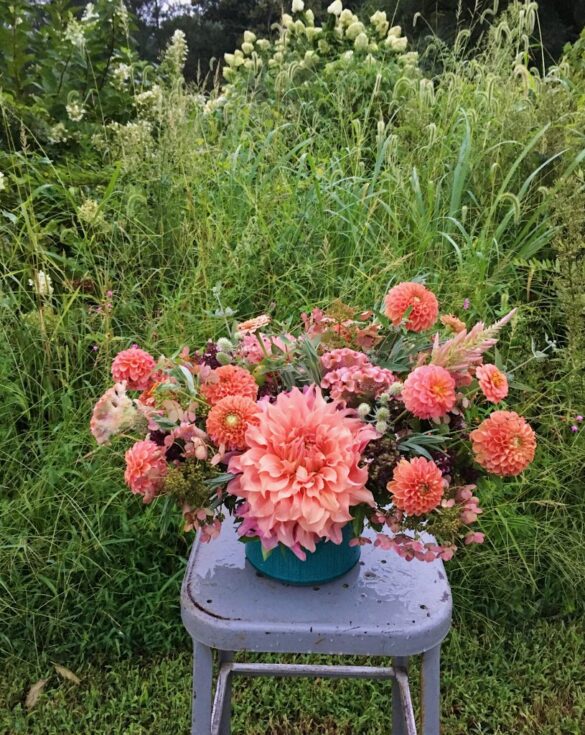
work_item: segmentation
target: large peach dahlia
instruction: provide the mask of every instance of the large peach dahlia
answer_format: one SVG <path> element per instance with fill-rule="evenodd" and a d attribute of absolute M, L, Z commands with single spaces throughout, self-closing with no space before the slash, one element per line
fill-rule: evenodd
<path fill-rule="evenodd" d="M 350 507 L 360 503 L 374 504 L 373 496 L 365 486 L 368 476 L 366 468 L 360 466 L 361 453 L 369 441 L 377 436 L 374 430 L 335 403 L 327 403 L 318 387 L 303 392 L 294 387 L 290 392 L 280 394 L 274 403 L 260 402 L 259 424 L 248 429 L 246 439 L 249 449 L 229 462 L 229 472 L 239 475 L 228 485 L 228 492 L 245 499 L 244 526 L 259 536 L 265 550 L 273 548 L 280 542 L 290 548 L 301 558 L 305 557 L 304 549 L 314 552 L 316 541 L 324 538 L 339 544 L 342 540 L 342 528 L 351 518 Z"/>
<path fill-rule="evenodd" d="M 481 423 L 479 427 L 470 434 L 474 454 L 477 462 L 490 473 L 501 476 L 514 476 L 520 474 L 533 460 L 536 447 L 536 435 L 525 419 L 514 412 L 506 411 L 496 411 Z"/>

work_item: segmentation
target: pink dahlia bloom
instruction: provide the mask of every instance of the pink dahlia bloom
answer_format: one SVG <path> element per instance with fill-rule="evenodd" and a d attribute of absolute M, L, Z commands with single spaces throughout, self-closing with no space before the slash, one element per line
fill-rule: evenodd
<path fill-rule="evenodd" d="M 533 460 L 536 448 L 536 435 L 525 419 L 514 412 L 504 411 L 495 411 L 486 419 L 470 435 L 476 461 L 490 473 L 501 476 L 514 476 L 520 474 Z"/>
<path fill-rule="evenodd" d="M 431 327 L 437 319 L 439 308 L 436 296 L 422 284 L 414 282 L 403 282 L 394 287 L 389 291 L 384 300 L 384 307 L 385 313 L 395 326 L 400 325 L 407 311 L 411 309 L 405 325 L 408 330 L 416 332 L 421 332 Z"/>
<path fill-rule="evenodd" d="M 372 400 L 389 389 L 392 384 L 397 381 L 392 371 L 367 363 L 365 364 L 339 368 L 326 373 L 321 382 L 321 387 L 330 391 L 331 397 L 337 401 L 342 401 L 349 405 L 356 405 L 362 400 Z"/>
<path fill-rule="evenodd" d="M 508 394 L 508 383 L 506 375 L 502 372 L 493 364 L 487 364 L 477 367 L 475 373 L 482 391 L 487 400 L 493 403 L 497 403 L 504 399 Z"/>
<path fill-rule="evenodd" d="M 392 494 L 392 500 L 395 506 L 409 515 L 422 515 L 431 511 L 440 503 L 446 484 L 441 471 L 435 463 L 422 457 L 416 457 L 411 460 L 402 459 L 396 466 L 393 473 L 393 478 L 388 484 L 388 489 Z"/>
<path fill-rule="evenodd" d="M 321 362 L 324 369 L 328 371 L 356 366 L 365 366 L 370 364 L 368 358 L 364 353 L 353 350 L 349 348 L 339 348 L 326 353 L 321 357 Z"/>
<path fill-rule="evenodd" d="M 156 496 L 162 488 L 168 467 L 166 461 L 164 448 L 158 445 L 153 441 L 147 439 L 134 444 L 125 454 L 126 466 L 124 477 L 125 481 L 133 493 L 142 495 L 145 503 L 150 503 Z"/>
<path fill-rule="evenodd" d="M 91 432 L 98 444 L 107 444 L 112 436 L 133 427 L 140 419 L 140 415 L 134 405 L 133 401 L 127 396 L 124 383 L 118 383 L 105 392 L 94 407 L 90 423 Z"/>
<path fill-rule="evenodd" d="M 279 542 L 290 548 L 301 558 L 305 557 L 304 549 L 314 552 L 316 542 L 323 538 L 338 544 L 342 542 L 342 529 L 351 519 L 350 507 L 360 503 L 374 504 L 373 495 L 366 489 L 367 469 L 360 466 L 361 454 L 368 442 L 377 436 L 376 432 L 336 404 L 326 401 L 318 388 L 314 387 L 303 392 L 296 388 L 287 393 L 281 393 L 273 404 L 260 402 L 259 424 L 249 428 L 246 434 L 247 452 L 231 458 L 228 470 L 238 476 L 228 485 L 228 492 L 247 500 L 238 514 L 244 518 L 244 528 L 258 535 L 265 549 L 274 548 Z"/>
<path fill-rule="evenodd" d="M 131 390 L 136 390 L 145 391 L 150 385 L 149 379 L 155 367 L 155 360 L 149 353 L 137 347 L 133 347 L 119 353 L 113 360 L 111 371 L 113 377 L 116 382 L 126 381 L 127 388 Z"/>
<path fill-rule="evenodd" d="M 456 402 L 455 385 L 454 379 L 446 369 L 435 365 L 424 365 L 414 369 L 405 380 L 401 395 L 406 409 L 419 418 L 424 419 L 431 419 L 440 418 L 454 408 Z"/>
<path fill-rule="evenodd" d="M 215 369 L 211 372 L 206 382 L 201 384 L 200 391 L 210 405 L 213 406 L 227 396 L 243 396 L 255 400 L 258 392 L 258 386 L 253 376 L 246 370 L 238 366 L 230 365 L 226 365 Z"/>

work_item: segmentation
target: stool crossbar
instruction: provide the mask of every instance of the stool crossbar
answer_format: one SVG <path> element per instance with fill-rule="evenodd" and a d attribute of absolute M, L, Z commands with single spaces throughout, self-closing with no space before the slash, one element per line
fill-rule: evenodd
<path fill-rule="evenodd" d="M 370 546 L 364 546 L 360 564 L 342 578 L 321 586 L 300 588 L 282 584 L 259 575 L 244 558 L 244 549 L 227 521 L 220 538 L 208 544 L 194 544 L 182 588 L 181 603 L 183 621 L 194 642 L 192 735 L 230 735 L 232 679 L 237 676 L 255 676 L 392 679 L 392 735 L 417 735 L 408 674 L 410 656 L 422 654 L 420 735 L 440 735 L 440 648 L 451 622 L 451 594 L 442 563 L 407 562 L 396 555 Z M 263 663 L 234 661 L 235 652 L 361 655 L 391 658 L 392 666 L 319 665 L 299 663 Z M 213 651 L 218 653 L 219 669 L 213 694 Z"/>

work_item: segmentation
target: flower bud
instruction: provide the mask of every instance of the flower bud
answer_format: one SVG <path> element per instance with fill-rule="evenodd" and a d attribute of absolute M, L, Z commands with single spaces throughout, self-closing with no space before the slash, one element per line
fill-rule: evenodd
<path fill-rule="evenodd" d="M 376 413 L 376 417 L 377 421 L 385 421 L 389 418 L 390 414 L 389 409 L 385 407 L 381 407 L 377 409 Z"/>
<path fill-rule="evenodd" d="M 376 430 L 379 434 L 385 434 L 388 429 L 388 425 L 386 422 L 382 421 L 378 421 L 375 426 Z"/>
<path fill-rule="evenodd" d="M 231 355 L 230 355 L 225 352 L 221 352 L 221 351 L 216 354 L 216 358 L 220 365 L 226 365 L 231 363 L 232 359 Z"/>
<path fill-rule="evenodd" d="M 358 406 L 357 411 L 358 415 L 362 418 L 366 418 L 370 412 L 371 408 L 369 404 L 367 403 L 362 403 Z"/>
<path fill-rule="evenodd" d="M 304 1 L 302 0 L 293 0 L 292 3 L 292 12 L 295 13 L 299 13 L 303 11 L 304 9 Z"/>
<path fill-rule="evenodd" d="M 327 7 L 327 12 L 335 16 L 339 16 L 342 12 L 343 8 L 341 0 L 335 0 Z"/>
<path fill-rule="evenodd" d="M 368 38 L 366 34 L 362 32 L 357 37 L 354 42 L 354 46 L 357 51 L 366 51 L 368 48 Z"/>
<path fill-rule="evenodd" d="M 218 351 L 223 352 L 231 352 L 234 348 L 234 346 L 230 340 L 224 337 L 221 337 L 216 344 Z"/>

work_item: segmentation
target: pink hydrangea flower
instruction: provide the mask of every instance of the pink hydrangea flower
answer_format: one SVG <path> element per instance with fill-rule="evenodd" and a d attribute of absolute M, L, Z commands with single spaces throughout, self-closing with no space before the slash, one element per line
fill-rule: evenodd
<path fill-rule="evenodd" d="M 454 408 L 456 402 L 455 383 L 454 379 L 446 369 L 435 365 L 424 365 L 414 369 L 405 380 L 401 395 L 406 409 L 419 418 L 424 419 L 438 419 Z"/>
<path fill-rule="evenodd" d="M 305 550 L 314 551 L 316 542 L 324 538 L 338 544 L 342 542 L 342 528 L 352 519 L 350 508 L 359 503 L 374 504 L 373 496 L 366 487 L 367 468 L 360 466 L 362 452 L 368 442 L 377 436 L 376 432 L 336 404 L 326 401 L 317 387 L 302 392 L 296 387 L 289 392 L 280 394 L 274 403 L 260 402 L 259 424 L 248 428 L 246 439 L 249 448 L 243 454 L 230 458 L 228 470 L 238 476 L 228 484 L 228 492 L 247 501 L 237 514 L 244 519 L 244 529 L 258 535 L 264 548 L 269 549 L 282 542 L 301 558 L 305 557 Z"/>
<path fill-rule="evenodd" d="M 330 391 L 331 397 L 335 400 L 342 401 L 350 405 L 354 405 L 361 400 L 373 399 L 388 390 L 392 384 L 397 381 L 392 371 L 367 363 L 362 365 L 353 365 L 332 370 L 324 375 L 321 383 L 321 387 Z"/>
<path fill-rule="evenodd" d="M 137 347 L 133 347 L 119 353 L 113 360 L 111 371 L 113 377 L 116 382 L 120 382 L 125 381 L 128 389 L 144 391 L 149 387 L 149 379 L 155 367 L 155 360 L 149 353 Z"/>
<path fill-rule="evenodd" d="M 145 503 L 150 503 L 158 494 L 162 488 L 168 468 L 164 448 L 158 445 L 152 440 L 147 439 L 134 444 L 125 454 L 126 466 L 124 477 L 126 483 L 133 493 L 142 495 Z"/>
<path fill-rule="evenodd" d="M 335 370 L 341 368 L 345 368 L 357 366 L 361 367 L 371 364 L 365 354 L 349 348 L 339 348 L 326 353 L 322 355 L 321 360 L 322 365 L 325 371 Z"/>

